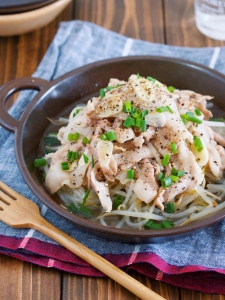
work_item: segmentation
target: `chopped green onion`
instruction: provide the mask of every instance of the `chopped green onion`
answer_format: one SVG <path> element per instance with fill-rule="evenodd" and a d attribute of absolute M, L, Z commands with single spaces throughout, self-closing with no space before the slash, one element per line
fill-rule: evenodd
<path fill-rule="evenodd" d="M 85 163 L 87 164 L 89 160 L 87 155 L 83 153 L 83 155 L 82 155 Z"/>
<path fill-rule="evenodd" d="M 130 115 L 131 115 L 132 117 L 135 112 L 135 106 L 133 104 L 131 107 Z"/>
<path fill-rule="evenodd" d="M 72 212 L 76 214 L 76 212 L 77 214 L 79 210 L 78 209 L 73 203 L 70 203 L 68 207 L 68 209 Z"/>
<path fill-rule="evenodd" d="M 83 204 L 85 204 L 90 192 L 89 188 L 85 193 L 83 199 Z"/>
<path fill-rule="evenodd" d="M 161 171 L 158 176 L 158 179 L 161 181 L 165 176 Z"/>
<path fill-rule="evenodd" d="M 149 220 L 144 224 L 144 228 L 149 229 L 150 229 L 152 224 L 153 224 L 153 220 Z"/>
<path fill-rule="evenodd" d="M 189 117 L 194 117 L 194 112 L 186 112 L 186 115 Z"/>
<path fill-rule="evenodd" d="M 201 138 L 194 136 L 194 144 L 197 151 L 200 152 L 204 149 L 204 147 L 202 143 Z"/>
<path fill-rule="evenodd" d="M 133 124 L 134 126 L 134 119 L 130 117 L 128 117 L 124 120 L 123 125 L 123 126 L 128 128 L 132 126 Z"/>
<path fill-rule="evenodd" d="M 174 92 L 174 87 L 172 86 L 167 86 L 167 88 L 171 93 Z"/>
<path fill-rule="evenodd" d="M 177 210 L 176 209 L 174 202 L 169 202 L 165 205 L 164 210 L 165 212 L 169 213 L 173 213 Z"/>
<path fill-rule="evenodd" d="M 94 155 L 92 153 L 92 168 L 94 168 L 95 163 L 94 159 Z"/>
<path fill-rule="evenodd" d="M 146 130 L 147 125 L 146 124 L 146 120 L 142 120 L 141 124 L 141 128 L 142 132 L 145 132 Z"/>
<path fill-rule="evenodd" d="M 163 228 L 173 228 L 174 226 L 173 222 L 172 222 L 168 220 L 163 220 L 161 223 Z"/>
<path fill-rule="evenodd" d="M 148 110 L 145 110 L 141 111 L 141 118 L 143 118 L 148 114 Z"/>
<path fill-rule="evenodd" d="M 163 228 L 162 224 L 160 223 L 153 222 L 150 227 L 150 229 L 153 229 L 158 230 Z"/>
<path fill-rule="evenodd" d="M 112 204 L 113 209 L 117 209 L 119 205 L 121 205 L 123 201 L 123 196 L 119 194 L 117 194 L 115 200 L 113 202 L 113 206 Z"/>
<path fill-rule="evenodd" d="M 138 79 L 143 78 L 138 74 L 140 73 L 137 73 L 137 77 Z"/>
<path fill-rule="evenodd" d="M 113 87 L 115 86 L 107 86 L 105 89 L 105 91 L 109 91 L 115 88 Z"/>
<path fill-rule="evenodd" d="M 194 123 L 201 124 L 202 122 L 202 120 L 197 118 L 193 116 L 191 112 L 187 112 L 185 115 L 181 115 L 181 118 L 186 119 L 184 120 L 190 121 Z"/>
<path fill-rule="evenodd" d="M 134 170 L 132 169 L 128 170 L 127 171 L 127 179 L 131 179 L 130 180 L 134 179 Z"/>
<path fill-rule="evenodd" d="M 142 118 L 141 113 L 141 111 L 140 110 L 136 110 L 133 115 L 133 116 L 135 119 L 140 118 Z"/>
<path fill-rule="evenodd" d="M 143 127 L 142 126 L 142 119 L 141 118 L 137 118 L 136 120 L 135 118 L 135 126 L 139 128 Z"/>
<path fill-rule="evenodd" d="M 172 114 L 174 113 L 174 112 L 171 107 L 167 105 L 166 107 L 168 111 Z"/>
<path fill-rule="evenodd" d="M 195 112 L 197 116 L 201 116 L 202 115 L 201 111 L 197 108 L 196 107 Z"/>
<path fill-rule="evenodd" d="M 181 117 L 182 122 L 185 124 L 187 123 L 187 120 Z"/>
<path fill-rule="evenodd" d="M 115 131 L 109 131 L 108 133 L 107 131 L 107 136 L 109 141 L 115 141 L 116 140 L 116 136 L 114 132 Z"/>
<path fill-rule="evenodd" d="M 68 151 L 67 156 L 66 157 L 71 161 L 69 162 L 74 162 L 74 160 L 78 158 L 79 154 L 78 151 L 73 152 L 75 151 Z"/>
<path fill-rule="evenodd" d="M 164 188 L 166 188 L 172 185 L 173 183 L 171 176 L 169 176 L 164 178 L 161 180 L 161 183 Z"/>
<path fill-rule="evenodd" d="M 124 111 L 129 113 L 130 111 L 131 113 L 131 102 L 130 101 L 126 101 L 124 104 Z"/>
<path fill-rule="evenodd" d="M 74 117 L 83 109 L 75 109 L 77 110 L 73 113 L 73 117 Z"/>
<path fill-rule="evenodd" d="M 177 169 L 173 167 L 172 170 L 171 175 L 178 176 L 178 177 L 182 177 L 185 173 L 185 171 L 179 170 L 177 170 Z"/>
<path fill-rule="evenodd" d="M 168 111 L 166 110 L 168 109 L 164 106 L 163 106 L 156 108 L 156 111 L 160 113 Z"/>
<path fill-rule="evenodd" d="M 101 89 L 100 90 L 100 94 L 99 95 L 101 100 L 105 95 L 105 89 L 103 88 Z"/>
<path fill-rule="evenodd" d="M 77 131 L 76 133 L 69 133 L 68 136 L 68 140 L 71 141 L 77 141 L 79 139 L 80 135 Z"/>
<path fill-rule="evenodd" d="M 46 162 L 47 164 L 46 159 L 42 158 L 38 158 L 40 159 L 35 159 L 34 162 L 34 166 L 37 167 L 46 166 Z"/>
<path fill-rule="evenodd" d="M 174 175 L 171 175 L 171 178 L 173 182 L 177 182 L 179 179 L 179 177 Z"/>
<path fill-rule="evenodd" d="M 102 134 L 100 137 L 101 140 L 108 140 L 108 138 L 106 134 Z"/>
<path fill-rule="evenodd" d="M 156 81 L 156 79 L 149 76 L 145 78 L 148 80 L 154 82 Z"/>
<path fill-rule="evenodd" d="M 167 166 L 169 162 L 170 158 L 170 155 L 169 154 L 165 154 L 162 161 L 162 166 Z"/>
<path fill-rule="evenodd" d="M 61 162 L 61 166 L 62 170 L 69 170 L 69 166 L 68 162 Z"/>
<path fill-rule="evenodd" d="M 86 217 L 88 217 L 92 216 L 92 214 L 90 210 L 84 205 L 80 203 L 78 204 L 79 206 L 79 212 L 83 213 Z"/>
<path fill-rule="evenodd" d="M 177 152 L 177 147 L 176 143 L 172 142 L 170 145 L 173 155 L 174 154 L 178 153 Z"/>
<path fill-rule="evenodd" d="M 84 142 L 82 143 L 86 145 L 91 143 L 90 142 L 88 138 L 87 137 L 83 137 L 82 142 Z"/>

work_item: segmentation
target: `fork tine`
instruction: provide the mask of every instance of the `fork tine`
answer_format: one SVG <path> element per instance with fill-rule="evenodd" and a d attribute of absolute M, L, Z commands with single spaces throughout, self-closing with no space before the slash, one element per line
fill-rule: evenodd
<path fill-rule="evenodd" d="M 11 201 L 15 201 L 16 200 L 11 198 L 11 197 L 0 190 L 0 201 L 6 203 L 4 204 L 10 205 Z"/>
<path fill-rule="evenodd" d="M 19 194 L 8 186 L 1 181 L 0 182 L 0 190 L 1 190 L 10 196 L 15 200 L 18 196 Z"/>

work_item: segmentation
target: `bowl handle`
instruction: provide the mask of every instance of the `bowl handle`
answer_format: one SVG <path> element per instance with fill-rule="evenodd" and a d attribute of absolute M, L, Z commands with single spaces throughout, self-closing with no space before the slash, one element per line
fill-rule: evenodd
<path fill-rule="evenodd" d="M 18 78 L 10 81 L 0 87 L 0 123 L 6 130 L 11 131 L 15 131 L 18 127 L 20 122 L 12 117 L 8 112 L 5 106 L 6 103 L 10 96 L 19 91 L 27 89 L 35 90 L 39 91 L 43 89 L 46 85 L 49 82 L 45 80 L 39 78 L 29 77 L 21 77 L 23 78 Z"/>

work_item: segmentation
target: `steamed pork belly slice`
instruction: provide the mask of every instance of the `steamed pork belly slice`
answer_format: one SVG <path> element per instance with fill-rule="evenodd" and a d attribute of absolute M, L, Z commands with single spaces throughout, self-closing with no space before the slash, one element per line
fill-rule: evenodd
<path fill-rule="evenodd" d="M 214 131 L 213 130 L 213 129 L 207 126 L 205 126 L 206 129 L 209 134 L 211 140 L 215 140 L 218 144 L 224 147 L 225 147 L 225 138 L 220 134 Z"/>
<path fill-rule="evenodd" d="M 192 141 L 193 139 L 192 135 L 186 128 L 181 120 L 179 115 L 175 114 L 171 114 L 167 116 L 167 120 L 165 125 L 157 130 L 156 131 L 154 136 L 151 142 L 157 150 L 161 155 L 170 154 L 172 154 L 171 147 L 171 142 L 178 143 L 187 139 L 187 140 Z"/>
<path fill-rule="evenodd" d="M 210 169 L 213 175 L 218 178 L 222 177 L 222 173 L 223 169 L 220 167 L 222 166 L 221 159 L 220 155 L 218 151 L 215 147 L 210 144 L 207 144 L 207 149 L 209 153 L 209 157 L 208 166 Z"/>
<path fill-rule="evenodd" d="M 140 135 L 134 137 L 133 142 L 134 146 L 138 148 L 138 147 L 142 147 L 142 146 L 145 141 L 149 141 L 153 136 L 155 132 L 155 129 L 151 128 L 153 127 L 148 127 L 146 131 L 145 132 L 141 132 L 141 134 L 138 134 Z"/>
<path fill-rule="evenodd" d="M 190 150 L 186 146 L 185 142 L 180 142 L 177 147 L 178 153 L 172 156 L 171 155 L 171 160 L 172 166 L 176 168 L 177 170 L 181 170 L 185 171 L 185 175 L 179 178 L 179 181 L 172 184 L 170 187 L 166 188 L 160 187 L 158 194 L 154 201 L 156 206 L 158 206 L 161 210 L 165 209 L 163 203 L 171 200 L 177 195 L 182 193 L 186 191 L 193 191 L 197 186 L 201 184 L 204 178 L 204 175 L 201 169 L 197 163 L 194 156 Z"/>
<path fill-rule="evenodd" d="M 67 172 L 62 170 L 60 162 L 55 164 L 51 165 L 46 176 L 45 183 L 47 187 L 50 191 L 52 193 L 54 193 L 60 189 L 63 185 L 67 185 L 71 188 L 74 188 L 74 186 L 71 182 L 71 173 Z"/>
<path fill-rule="evenodd" d="M 138 179 L 136 180 L 132 190 L 136 193 L 137 197 L 146 203 L 150 203 L 155 197 L 159 188 L 159 186 L 156 180 L 155 175 L 155 169 L 150 160 L 146 158 L 144 159 L 143 159 L 134 166 L 136 166 L 135 173 Z"/>
<path fill-rule="evenodd" d="M 120 143 L 125 143 L 125 142 L 130 140 L 134 138 L 135 138 L 135 136 L 134 132 L 132 128 L 122 128 L 118 127 L 114 129 L 114 132 L 116 136 L 116 140 Z"/>
<path fill-rule="evenodd" d="M 77 132 L 83 136 L 90 138 L 91 134 L 92 134 L 91 121 L 90 117 L 86 114 L 87 110 L 87 108 L 83 108 L 74 118 L 71 119 L 66 127 L 63 137 L 64 142 L 68 142 L 68 134 Z"/>
<path fill-rule="evenodd" d="M 97 180 L 97 173 L 100 172 L 100 167 L 97 163 L 94 168 L 91 171 L 91 186 L 98 196 L 104 211 L 106 212 L 110 212 L 112 209 L 112 201 L 110 197 L 109 188 L 106 182 Z"/>
<path fill-rule="evenodd" d="M 202 113 L 203 113 L 204 117 L 204 119 L 208 120 L 212 115 L 212 114 L 207 108 L 206 110 L 206 105 L 207 101 L 213 99 L 213 97 L 196 93 L 190 90 L 181 90 L 175 89 L 174 92 L 175 93 L 179 96 L 177 100 L 176 101 L 180 114 L 184 114 L 188 111 L 192 111 L 196 108 L 199 108 Z"/>
<path fill-rule="evenodd" d="M 144 146 L 141 148 L 135 148 L 132 150 L 128 150 L 121 153 L 114 154 L 115 161 L 117 162 L 118 170 L 118 172 L 124 171 L 128 169 L 138 162 L 144 158 L 153 158 L 153 154 L 151 152 L 148 147 Z"/>
<path fill-rule="evenodd" d="M 113 155 L 113 143 L 109 141 L 100 140 L 97 145 L 96 148 L 97 149 L 98 161 L 100 167 L 103 173 L 107 180 L 112 181 L 114 181 L 116 173 L 117 173 L 117 163 Z"/>

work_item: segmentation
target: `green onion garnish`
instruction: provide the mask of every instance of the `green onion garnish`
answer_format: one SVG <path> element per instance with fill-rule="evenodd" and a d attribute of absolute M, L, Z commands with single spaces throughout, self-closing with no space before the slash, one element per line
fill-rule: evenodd
<path fill-rule="evenodd" d="M 179 179 L 179 177 L 174 175 L 172 175 L 170 176 L 173 182 L 177 182 Z"/>
<path fill-rule="evenodd" d="M 139 128 L 143 127 L 142 126 L 142 119 L 141 118 L 137 118 L 136 120 L 135 118 L 135 126 Z"/>
<path fill-rule="evenodd" d="M 167 86 L 167 88 L 171 93 L 174 92 L 174 87 L 172 86 Z"/>
<path fill-rule="evenodd" d="M 116 136 L 114 132 L 115 131 L 108 131 L 110 132 L 106 132 L 108 133 L 106 134 L 109 141 L 115 141 L 116 140 Z"/>
<path fill-rule="evenodd" d="M 201 138 L 194 136 L 194 144 L 197 151 L 200 152 L 204 149 L 204 147 L 202 143 Z"/>
<path fill-rule="evenodd" d="M 99 95 L 101 100 L 105 95 L 105 89 L 103 88 L 100 89 L 100 94 Z"/>
<path fill-rule="evenodd" d="M 184 115 L 181 115 L 181 118 L 186 120 L 189 121 L 193 122 L 194 123 L 201 124 L 202 122 L 203 121 L 199 119 L 195 117 L 194 117 L 192 112 L 188 112 Z"/>
<path fill-rule="evenodd" d="M 177 147 L 176 143 L 172 142 L 170 145 L 173 155 L 174 154 L 178 153 L 177 152 Z"/>
<path fill-rule="evenodd" d="M 83 204 L 85 204 L 90 192 L 90 190 L 87 190 L 84 195 L 83 200 Z"/>
<path fill-rule="evenodd" d="M 181 117 L 182 122 L 185 124 L 187 123 L 187 120 Z"/>
<path fill-rule="evenodd" d="M 149 229 L 150 229 L 152 224 L 153 224 L 153 220 L 148 220 L 147 223 L 144 224 L 144 228 Z"/>
<path fill-rule="evenodd" d="M 78 151 L 73 152 L 75 151 L 68 151 L 67 156 L 66 157 L 71 161 L 69 162 L 74 162 L 74 160 L 78 158 L 79 154 Z"/>
<path fill-rule="evenodd" d="M 163 228 L 162 223 L 159 223 L 153 222 L 150 227 L 150 229 L 158 230 Z"/>
<path fill-rule="evenodd" d="M 128 117 L 124 120 L 123 125 L 123 126 L 128 128 L 132 126 L 133 124 L 134 126 L 134 119 L 130 117 Z"/>
<path fill-rule="evenodd" d="M 87 137 L 83 137 L 82 142 L 84 142 L 82 143 L 86 145 L 91 143 L 90 142 L 88 138 Z"/>
<path fill-rule="evenodd" d="M 100 137 L 101 140 L 108 140 L 108 138 L 106 134 L 102 134 Z"/>
<path fill-rule="evenodd" d="M 140 110 L 136 110 L 133 115 L 133 116 L 135 119 L 140 118 L 142 118 L 141 113 L 141 111 Z"/>
<path fill-rule="evenodd" d="M 142 132 L 145 132 L 146 130 L 147 125 L 146 124 L 146 120 L 142 120 L 141 124 L 141 128 Z"/>
<path fill-rule="evenodd" d="M 170 213 L 174 213 L 176 210 L 174 202 L 169 202 L 165 205 L 164 210 L 165 212 Z"/>
<path fill-rule="evenodd" d="M 169 162 L 170 158 L 170 155 L 169 154 L 165 154 L 162 161 L 162 166 L 167 166 Z"/>
<path fill-rule="evenodd" d="M 72 212 L 76 214 L 76 212 L 77 214 L 79 210 L 78 209 L 73 203 L 70 203 L 68 207 L 68 209 Z"/>
<path fill-rule="evenodd" d="M 61 166 L 62 170 L 69 170 L 69 166 L 68 162 L 61 162 Z"/>
<path fill-rule="evenodd" d="M 164 178 L 161 180 L 161 183 L 164 188 L 166 188 L 172 185 L 173 183 L 171 176 L 169 176 Z"/>
<path fill-rule="evenodd" d="M 130 180 L 134 179 L 134 170 L 132 169 L 128 170 L 127 171 L 127 179 L 131 179 Z"/>
<path fill-rule="evenodd" d="M 182 177 L 185 173 L 185 171 L 179 170 L 177 170 L 177 169 L 173 167 L 172 170 L 171 175 L 178 176 L 178 177 Z"/>
<path fill-rule="evenodd" d="M 73 117 L 74 117 L 83 109 L 75 109 L 77 110 L 73 113 Z"/>
<path fill-rule="evenodd" d="M 140 73 L 137 73 L 137 77 L 138 79 L 143 78 L 138 74 Z"/>
<path fill-rule="evenodd" d="M 156 108 L 156 111 L 160 113 L 168 111 L 166 110 L 168 109 L 164 106 L 163 106 Z"/>
<path fill-rule="evenodd" d="M 117 209 L 119 205 L 121 205 L 123 201 L 123 199 L 124 199 L 122 195 L 118 194 L 117 193 L 115 200 L 113 202 L 113 206 L 112 204 L 113 209 Z"/>
<path fill-rule="evenodd" d="M 34 165 L 35 167 L 39 167 L 46 166 L 46 162 L 47 164 L 46 159 L 42 158 L 38 158 L 40 159 L 35 159 L 34 161 Z"/>
<path fill-rule="evenodd" d="M 141 118 L 143 118 L 148 114 L 148 110 L 145 110 L 141 111 Z"/>
<path fill-rule="evenodd" d="M 201 116 L 202 115 L 201 111 L 197 108 L 196 107 L 195 112 L 197 116 Z"/>
<path fill-rule="evenodd" d="M 168 111 L 172 114 L 174 113 L 174 112 L 171 107 L 167 105 L 166 107 Z"/>
<path fill-rule="evenodd" d="M 79 206 L 79 212 L 80 212 L 86 216 L 87 217 L 91 217 L 92 215 L 91 211 L 84 205 L 80 203 L 78 204 Z"/>
<path fill-rule="evenodd" d="M 131 102 L 130 101 L 126 101 L 124 104 L 124 111 L 128 113 L 132 112 L 131 111 Z"/>
<path fill-rule="evenodd" d="M 80 135 L 77 131 L 76 133 L 69 133 L 68 136 L 68 140 L 71 141 L 77 141 L 79 139 Z"/>
<path fill-rule="evenodd" d="M 161 223 L 163 228 L 173 228 L 174 225 L 173 222 L 172 222 L 168 220 L 163 220 Z"/>
<path fill-rule="evenodd" d="M 156 79 L 149 76 L 145 78 L 148 80 L 154 82 L 156 81 Z"/>
<path fill-rule="evenodd" d="M 87 155 L 83 153 L 83 155 L 82 155 L 85 163 L 87 164 L 89 160 Z"/>
<path fill-rule="evenodd" d="M 158 179 L 161 181 L 165 176 L 161 171 L 158 176 Z"/>

